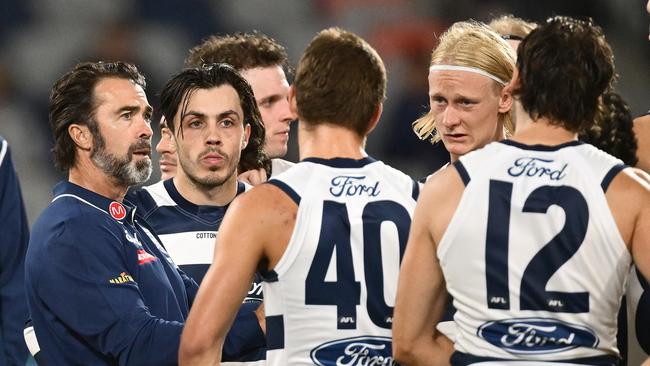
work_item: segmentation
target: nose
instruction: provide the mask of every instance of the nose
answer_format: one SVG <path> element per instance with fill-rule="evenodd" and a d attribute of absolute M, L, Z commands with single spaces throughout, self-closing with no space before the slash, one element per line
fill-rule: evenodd
<path fill-rule="evenodd" d="M 457 112 L 453 107 L 449 106 L 448 106 L 442 114 L 442 118 L 441 125 L 448 129 L 452 129 L 459 124 L 460 124 L 460 119 Z"/>
<path fill-rule="evenodd" d="M 139 138 L 144 139 L 150 140 L 153 135 L 153 131 L 151 127 L 151 124 L 149 120 L 143 117 L 141 118 L 142 122 L 143 123 L 139 124 L 140 129 L 139 134 Z"/>
<path fill-rule="evenodd" d="M 286 98 L 279 102 L 279 108 L 281 108 L 280 119 L 280 121 L 284 122 L 289 124 L 297 119 L 297 115 L 293 114 L 290 107 L 288 98 Z"/>
<path fill-rule="evenodd" d="M 217 146 L 222 144 L 222 139 L 221 132 L 218 126 L 218 121 L 216 124 L 210 123 L 209 123 L 207 128 L 205 130 L 207 134 L 206 139 L 206 144 L 212 146 Z"/>
<path fill-rule="evenodd" d="M 175 145 L 172 138 L 170 129 L 163 128 L 161 132 L 161 138 L 156 146 L 156 150 L 160 155 L 167 154 L 174 154 L 176 151 Z"/>

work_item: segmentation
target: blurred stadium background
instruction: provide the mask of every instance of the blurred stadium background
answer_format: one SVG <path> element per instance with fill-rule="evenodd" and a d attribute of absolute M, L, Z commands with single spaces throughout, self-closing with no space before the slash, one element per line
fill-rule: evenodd
<path fill-rule="evenodd" d="M 427 65 L 436 34 L 440 34 L 454 21 L 469 19 L 488 21 L 493 17 L 508 13 L 537 22 L 556 14 L 592 17 L 604 30 L 615 51 L 619 80 L 617 88 L 630 104 L 635 116 L 650 109 L 650 43 L 648 39 L 649 16 L 645 11 L 645 0 L 548 0 L 544 1 L 510 0 L 235 0 L 230 1 L 200 0 L 1 0 L 0 5 L 0 133 L 9 141 L 22 186 L 31 226 L 39 212 L 50 202 L 52 186 L 64 176 L 53 167 L 50 151 L 50 133 L 47 120 L 47 102 L 50 87 L 59 76 L 81 60 L 122 60 L 134 62 L 148 77 L 148 99 L 156 108 L 159 89 L 169 77 L 181 68 L 188 49 L 210 35 L 257 29 L 275 38 L 286 47 L 294 66 L 305 46 L 318 30 L 331 26 L 339 26 L 357 33 L 367 39 L 378 51 L 386 63 L 389 77 L 388 98 L 380 125 L 369 139 L 367 152 L 420 179 L 446 162 L 444 148 L 417 140 L 409 125 L 427 109 Z M 298 160 L 294 127 L 289 159 Z M 148 185 L 160 179 L 155 168 Z M 154 145 L 159 138 L 156 116 Z"/>

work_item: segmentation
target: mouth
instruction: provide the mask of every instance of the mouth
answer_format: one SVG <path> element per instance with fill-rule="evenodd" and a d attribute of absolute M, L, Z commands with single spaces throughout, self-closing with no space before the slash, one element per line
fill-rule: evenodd
<path fill-rule="evenodd" d="M 170 161 L 161 159 L 159 162 L 159 163 L 161 170 L 169 170 L 175 168 L 177 165 L 178 164 L 174 161 Z"/>
<path fill-rule="evenodd" d="M 137 149 L 132 152 L 132 155 L 135 156 L 146 157 L 150 158 L 151 154 L 151 149 L 149 148 L 140 148 L 142 149 Z"/>
<path fill-rule="evenodd" d="M 213 153 L 208 153 L 202 156 L 200 159 L 209 165 L 217 165 L 222 163 L 225 159 L 225 158 L 222 154 L 211 152 Z"/>
<path fill-rule="evenodd" d="M 467 136 L 466 134 L 455 133 L 453 134 L 444 134 L 445 140 L 452 142 L 459 142 L 464 140 Z"/>

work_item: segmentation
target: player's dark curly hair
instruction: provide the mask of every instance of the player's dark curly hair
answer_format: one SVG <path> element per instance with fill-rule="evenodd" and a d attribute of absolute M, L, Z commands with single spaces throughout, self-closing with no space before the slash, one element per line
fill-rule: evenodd
<path fill-rule="evenodd" d="M 520 83 L 513 93 L 519 98 L 525 111 L 534 119 L 545 118 L 552 124 L 560 125 L 571 131 L 578 132 L 587 128 L 593 123 L 598 107 L 598 97 L 609 87 L 614 75 L 613 53 L 602 32 L 601 28 L 593 24 L 591 20 L 579 20 L 562 16 L 552 17 L 530 33 L 519 45 L 517 63 Z"/>
<path fill-rule="evenodd" d="M 198 89 L 209 89 L 226 84 L 232 86 L 237 92 L 244 115 L 244 124 L 251 125 L 251 132 L 248 143 L 242 152 L 238 168 L 239 172 L 261 168 L 270 171 L 270 161 L 263 150 L 265 130 L 251 87 L 243 77 L 231 66 L 227 64 L 211 64 L 185 69 L 170 79 L 163 88 L 160 98 L 160 108 L 165 118 L 168 122 L 168 126 L 173 134 L 182 133 L 182 125 L 177 133 L 174 118 L 179 110 L 184 114 L 187 104 L 192 93 Z"/>
<path fill-rule="evenodd" d="M 628 166 L 635 166 L 638 161 L 636 154 L 637 150 L 637 142 L 633 129 L 633 118 L 628 105 L 620 95 L 614 92 L 606 92 L 602 97 L 602 106 L 596 116 L 596 122 L 588 129 L 579 134 L 580 139 L 595 146 L 604 151 L 620 159 Z"/>
<path fill-rule="evenodd" d="M 98 130 L 94 116 L 97 107 L 94 93 L 96 85 L 102 80 L 108 78 L 120 78 L 130 80 L 144 89 L 146 85 L 144 76 L 140 73 L 135 65 L 119 62 L 84 62 L 80 63 L 56 81 L 52 88 L 49 99 L 49 123 L 53 133 L 54 143 L 52 150 L 55 164 L 64 171 L 68 170 L 75 164 L 75 144 L 68 132 L 68 127 L 72 124 L 86 125 L 93 129 Z"/>
<path fill-rule="evenodd" d="M 233 35 L 216 35 L 208 37 L 200 44 L 191 49 L 185 63 L 186 67 L 196 67 L 206 63 L 226 63 L 231 65 L 236 69 L 240 71 L 261 67 L 280 66 L 286 71 L 288 71 L 288 57 L 285 48 L 272 38 L 257 31 L 250 33 L 237 33 Z"/>

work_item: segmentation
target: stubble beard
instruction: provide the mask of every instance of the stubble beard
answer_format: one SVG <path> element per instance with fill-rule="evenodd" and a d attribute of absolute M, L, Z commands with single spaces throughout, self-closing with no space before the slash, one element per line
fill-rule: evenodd
<path fill-rule="evenodd" d="M 218 175 L 209 175 L 205 177 L 200 177 L 190 168 L 186 162 L 179 158 L 179 162 L 181 167 L 190 181 L 195 185 L 202 188 L 206 190 L 210 190 L 223 185 L 225 183 L 234 175 L 236 174 L 237 164 L 233 164 L 225 168 L 227 169 L 226 174 L 220 176 Z M 218 170 L 218 169 L 211 170 L 212 173 Z"/>
<path fill-rule="evenodd" d="M 113 154 L 107 152 L 104 139 L 99 132 L 92 128 L 90 128 L 93 138 L 95 142 L 90 157 L 97 167 L 101 169 L 106 174 L 114 179 L 118 185 L 131 186 L 141 184 L 148 180 L 152 173 L 152 163 L 151 159 L 145 159 L 133 162 L 133 151 L 146 147 L 150 148 L 150 144 L 147 140 L 141 139 L 136 143 L 130 146 L 125 158 L 121 159 Z"/>

